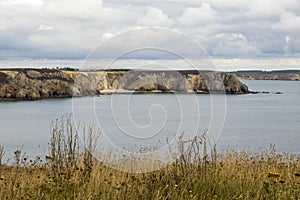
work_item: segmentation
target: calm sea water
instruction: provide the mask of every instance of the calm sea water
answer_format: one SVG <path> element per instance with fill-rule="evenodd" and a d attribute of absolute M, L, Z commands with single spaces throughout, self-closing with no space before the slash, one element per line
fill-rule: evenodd
<path fill-rule="evenodd" d="M 107 139 L 120 148 L 137 149 L 145 146 L 162 148 L 167 140 L 173 138 L 175 134 L 181 132 L 202 134 L 203 130 L 209 127 L 212 119 L 220 117 L 218 124 L 222 129 L 217 145 L 220 150 L 228 148 L 258 150 L 268 148 L 271 143 L 275 145 L 277 150 L 300 153 L 300 82 L 284 81 L 244 81 L 252 91 L 261 91 L 280 92 L 284 94 L 260 94 L 238 95 L 227 95 L 225 104 L 218 100 L 213 103 L 210 95 L 164 94 L 108 95 L 94 98 L 90 97 L 73 99 L 61 99 L 27 102 L 0 102 L 0 143 L 5 145 L 6 153 L 5 158 L 12 158 L 14 149 L 21 148 L 31 156 L 43 155 L 47 153 L 51 121 L 74 111 L 76 121 L 87 124 L 92 117 L 91 122 L 93 127 L 101 128 Z M 224 126 L 221 122 L 222 117 L 217 113 L 211 114 L 212 107 L 221 108 L 226 107 Z"/>

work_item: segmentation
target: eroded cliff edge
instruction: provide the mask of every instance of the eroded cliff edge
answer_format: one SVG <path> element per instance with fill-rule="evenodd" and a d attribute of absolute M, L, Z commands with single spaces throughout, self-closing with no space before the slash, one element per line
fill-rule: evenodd
<path fill-rule="evenodd" d="M 144 92 L 162 92 L 203 93 L 216 93 L 239 94 L 245 94 L 249 93 L 248 87 L 244 84 L 240 82 L 236 75 L 223 72 L 203 71 L 172 71 L 134 71 L 124 70 L 102 71 L 71 71 L 48 69 L 2 69 L 0 72 L 0 98 L 3 100 L 34 100 L 46 98 L 59 98 L 77 96 L 98 95 L 108 91 L 113 92 L 122 92 L 126 91 L 139 93 Z"/>

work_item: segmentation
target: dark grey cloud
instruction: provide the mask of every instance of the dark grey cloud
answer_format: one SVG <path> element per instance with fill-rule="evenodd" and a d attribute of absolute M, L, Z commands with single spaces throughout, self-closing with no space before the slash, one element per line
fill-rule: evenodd
<path fill-rule="evenodd" d="M 161 27 L 179 31 L 194 39 L 204 47 L 210 55 L 218 57 L 235 57 L 239 58 L 248 57 L 297 57 L 300 53 L 300 2 L 296 0 L 226 0 L 170 0 L 162 1 L 156 0 L 152 1 L 140 0 L 103 0 L 4 0 L 0 0 L 0 59 L 35 58 L 83 59 L 95 46 L 121 32 L 144 27 Z M 103 55 L 108 56 L 117 50 L 143 42 L 150 37 L 136 36 L 130 42 L 120 40 L 107 48 Z M 162 44 L 170 41 L 166 35 L 154 39 L 157 43 Z M 179 48 L 189 50 L 189 45 L 172 43 L 169 46 L 175 45 Z M 147 54 L 146 58 L 157 58 L 164 55 L 157 55 Z M 142 58 L 143 54 L 137 54 L 138 58 Z"/>

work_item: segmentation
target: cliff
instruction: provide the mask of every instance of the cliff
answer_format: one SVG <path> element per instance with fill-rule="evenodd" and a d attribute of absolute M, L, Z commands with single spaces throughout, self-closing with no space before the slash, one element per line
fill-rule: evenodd
<path fill-rule="evenodd" d="M 46 69 L 2 69 L 0 72 L 0 98 L 3 100 L 33 100 L 45 98 L 59 98 L 77 96 L 95 95 L 104 93 L 108 91 L 115 92 L 175 92 L 180 92 L 187 93 L 191 92 L 202 93 L 215 93 L 244 94 L 249 93 L 248 88 L 245 84 L 241 83 L 235 75 L 223 72 L 203 71 L 200 73 L 196 71 L 131 71 L 125 70 L 103 71 L 69 71 Z"/>
<path fill-rule="evenodd" d="M 231 72 L 234 74 L 240 78 L 240 79 L 251 80 L 284 80 L 299 81 L 300 79 L 300 71 L 298 70 L 283 70 L 279 71 L 241 71 Z"/>
<path fill-rule="evenodd" d="M 4 70 L 0 70 L 0 98 L 25 100 L 46 98 L 61 97 L 72 97 L 72 86 L 74 82 L 72 79 L 63 72 L 58 70 L 42 69 L 18 69 L 6 70 L 2 69 Z"/>

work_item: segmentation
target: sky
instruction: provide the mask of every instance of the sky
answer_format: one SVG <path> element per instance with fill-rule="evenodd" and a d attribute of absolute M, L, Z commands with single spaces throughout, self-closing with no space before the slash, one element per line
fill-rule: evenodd
<path fill-rule="evenodd" d="M 163 1 L 157 0 L 148 1 L 143 0 L 13 0 L 0 0 L 0 66 L 15 65 L 21 61 L 30 61 L 33 66 L 35 61 L 48 63 L 74 63 L 74 60 L 84 60 L 92 50 L 104 42 L 109 41 L 98 59 L 107 59 L 115 50 L 135 48 L 149 39 L 160 47 L 173 48 L 174 46 L 192 54 L 194 50 L 188 42 L 184 42 L 169 32 L 177 33 L 198 43 L 220 66 L 228 64 L 238 65 L 242 68 L 251 68 L 248 63 L 254 60 L 253 68 L 288 68 L 299 69 L 300 47 L 300 0 L 294 0 L 167 0 Z M 130 59 L 150 59 L 163 60 L 167 58 L 164 54 L 146 53 L 134 54 Z M 166 31 L 151 32 L 147 31 L 141 31 L 137 33 L 131 30 L 142 30 L 146 27 L 159 27 Z M 190 59 L 197 59 L 198 54 L 194 53 Z M 118 37 L 124 33 L 126 37 Z M 277 60 L 272 64 L 273 59 Z"/>

